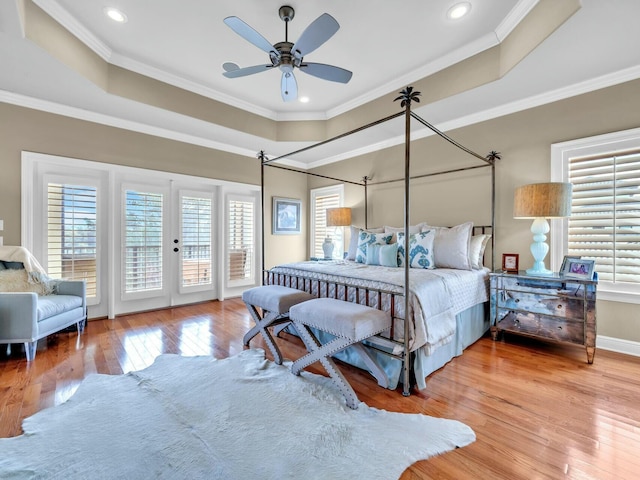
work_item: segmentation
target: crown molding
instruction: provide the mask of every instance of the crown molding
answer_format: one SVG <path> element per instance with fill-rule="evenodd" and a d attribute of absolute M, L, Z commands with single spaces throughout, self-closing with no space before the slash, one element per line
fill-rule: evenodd
<path fill-rule="evenodd" d="M 104 60 L 108 62 L 112 55 L 112 49 L 109 47 L 84 26 L 55 0 L 32 0 L 36 5 L 44 11 L 77 38 L 90 49 Z"/>
<path fill-rule="evenodd" d="M 499 42 L 501 43 L 531 11 L 539 2 L 539 0 L 520 0 L 518 3 L 509 13 L 498 26 L 495 31 L 496 36 Z"/>
<path fill-rule="evenodd" d="M 462 61 L 486 50 L 498 44 L 496 37 L 494 33 L 489 33 L 480 38 L 437 59 L 428 63 L 420 68 L 398 77 L 363 95 L 332 109 L 327 111 L 327 118 L 331 118 L 340 115 L 404 87 Z"/>
<path fill-rule="evenodd" d="M 165 83 L 209 98 L 241 109 L 272 120 L 278 120 L 276 113 L 272 111 L 221 93 L 202 84 L 184 77 L 130 58 L 117 53 L 113 53 L 110 63 L 117 66 Z"/>

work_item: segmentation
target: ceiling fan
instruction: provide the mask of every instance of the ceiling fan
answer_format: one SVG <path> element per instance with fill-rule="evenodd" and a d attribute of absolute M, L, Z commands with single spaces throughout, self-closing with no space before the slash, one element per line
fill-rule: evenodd
<path fill-rule="evenodd" d="M 270 63 L 241 68 L 237 64 L 229 62 L 223 64 L 224 76 L 228 78 L 237 78 L 269 70 L 277 67 L 282 73 L 281 82 L 281 92 L 284 102 L 297 99 L 297 84 L 294 74 L 294 68 L 313 76 L 326 80 L 347 84 L 352 76 L 352 72 L 335 66 L 320 63 L 304 62 L 303 57 L 318 48 L 336 33 L 340 27 L 338 23 L 331 15 L 324 13 L 311 23 L 303 32 L 295 44 L 288 41 L 288 23 L 294 18 L 295 12 L 291 6 L 282 6 L 279 10 L 279 16 L 285 23 L 285 41 L 272 45 L 259 33 L 246 23 L 237 17 L 231 16 L 224 19 L 224 23 L 239 35 L 262 50 L 269 54 Z"/>

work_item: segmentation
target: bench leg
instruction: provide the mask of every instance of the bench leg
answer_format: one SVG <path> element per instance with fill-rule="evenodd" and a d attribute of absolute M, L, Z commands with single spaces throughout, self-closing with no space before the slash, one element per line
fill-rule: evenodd
<path fill-rule="evenodd" d="M 293 322 L 289 321 L 285 322 L 274 327 L 274 336 L 279 337 L 281 332 L 290 326 L 293 327 Z"/>
<path fill-rule="evenodd" d="M 282 316 L 276 313 L 270 312 L 265 312 L 264 317 L 261 318 L 255 306 L 250 304 L 246 304 L 250 314 L 254 320 L 256 325 L 249 330 L 243 337 L 243 343 L 247 348 L 251 339 L 259 333 L 261 333 L 267 346 L 273 355 L 275 364 L 281 365 L 283 361 L 282 356 L 273 338 L 267 328 L 277 322 L 288 322 L 290 321 L 287 316 Z"/>
<path fill-rule="evenodd" d="M 388 379 L 386 374 L 370 353 L 368 349 L 362 345 L 363 344 L 359 342 L 351 345 L 356 349 L 363 360 L 365 364 L 368 368 L 370 373 L 377 381 L 379 386 L 384 388 L 388 388 Z"/>
<path fill-rule="evenodd" d="M 299 375 L 303 369 L 317 361 L 321 363 L 346 400 L 348 408 L 356 409 L 359 402 L 357 395 L 342 373 L 336 365 L 331 356 L 351 345 L 351 340 L 343 337 L 339 337 L 322 346 L 315 336 L 306 325 L 293 321 L 296 328 L 310 353 L 298 359 L 292 364 L 291 371 L 294 375 Z"/>

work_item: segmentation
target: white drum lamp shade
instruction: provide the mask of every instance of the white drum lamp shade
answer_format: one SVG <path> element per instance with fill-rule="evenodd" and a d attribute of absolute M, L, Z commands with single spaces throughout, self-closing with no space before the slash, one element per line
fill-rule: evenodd
<path fill-rule="evenodd" d="M 551 182 L 526 185 L 516 188 L 514 198 L 514 218 L 527 219 L 534 219 L 531 229 L 533 240 L 530 249 L 534 259 L 534 266 L 527 270 L 527 274 L 540 275 L 549 275 L 554 273 L 545 267 L 544 260 L 550 247 L 546 244 L 546 235 L 550 229 L 547 219 L 569 217 L 571 212 L 572 185 L 568 183 Z"/>

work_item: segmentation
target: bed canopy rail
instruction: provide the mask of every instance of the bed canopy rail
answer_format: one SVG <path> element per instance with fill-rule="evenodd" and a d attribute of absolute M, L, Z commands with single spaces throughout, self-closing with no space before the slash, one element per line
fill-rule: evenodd
<path fill-rule="evenodd" d="M 262 262 L 263 282 L 265 278 L 265 224 L 264 171 L 265 167 L 277 168 L 364 187 L 365 215 L 365 229 L 368 225 L 367 218 L 367 199 L 369 186 L 404 181 L 404 251 L 409 252 L 410 231 L 410 182 L 414 179 L 489 167 L 491 171 L 491 244 L 492 249 L 491 268 L 495 267 L 495 164 L 501 157 L 497 151 L 491 151 L 488 155 L 483 156 L 464 146 L 441 131 L 411 110 L 413 103 L 419 103 L 421 93 L 408 86 L 393 101 L 400 101 L 401 106 L 404 110 L 328 139 L 283 155 L 268 159 L 264 151 L 258 153 L 261 164 L 262 234 Z M 280 165 L 274 165 L 274 162 L 299 154 L 366 130 L 402 116 L 405 116 L 404 129 L 405 160 L 404 176 L 398 179 L 375 182 L 368 176 L 364 176 L 360 182 L 332 177 Z M 411 122 L 412 118 L 457 148 L 482 161 L 483 164 L 428 173 L 412 177 L 410 173 L 411 159 Z M 410 393 L 410 373 L 409 322 L 407 314 L 410 310 L 408 289 L 410 282 L 410 267 L 409 262 L 404 262 L 404 280 L 403 291 L 405 319 L 404 324 L 404 351 L 401 357 L 403 361 L 402 371 L 403 385 L 403 395 L 407 397 Z"/>

